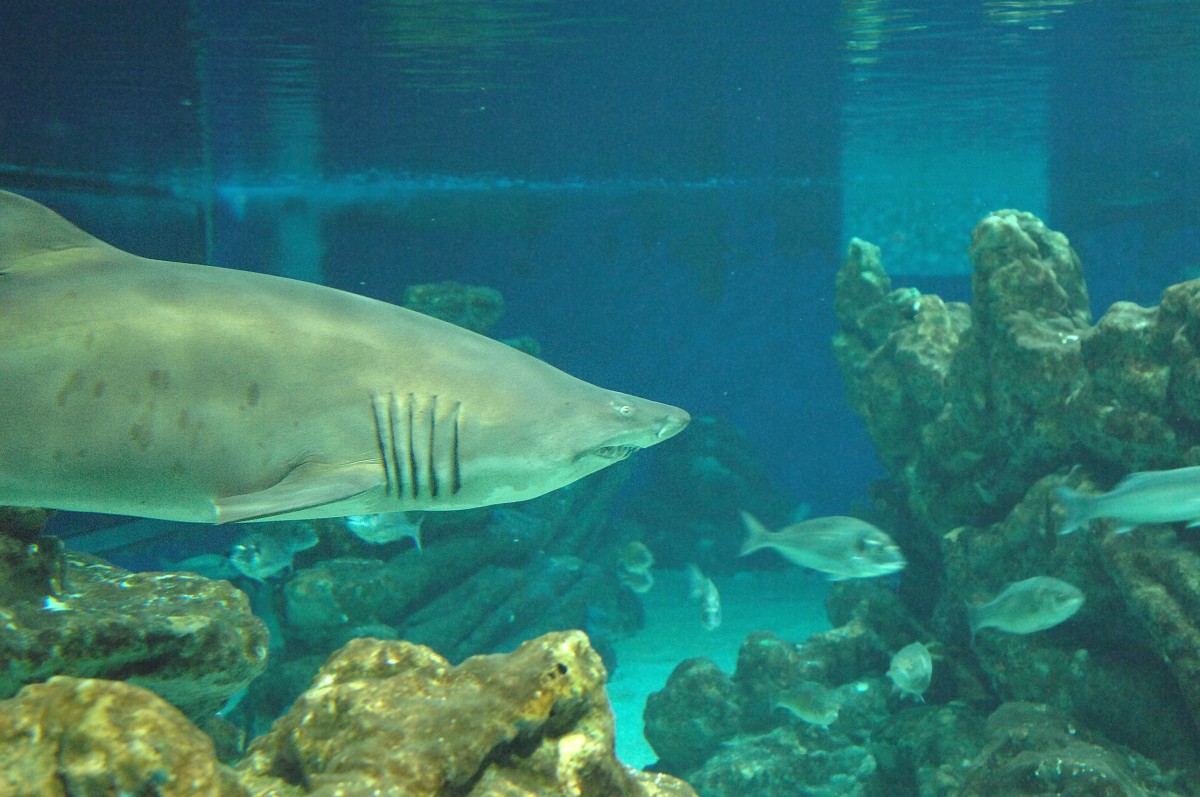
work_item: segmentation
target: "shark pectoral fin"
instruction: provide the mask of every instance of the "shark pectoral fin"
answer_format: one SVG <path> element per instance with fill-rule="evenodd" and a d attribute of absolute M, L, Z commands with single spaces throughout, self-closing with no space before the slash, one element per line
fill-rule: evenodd
<path fill-rule="evenodd" d="M 293 469 L 282 479 L 272 486 L 256 492 L 215 500 L 217 523 L 243 522 L 263 519 L 347 499 L 384 484 L 384 474 L 379 466 L 366 463 L 342 466 L 335 466 L 307 463 Z"/>

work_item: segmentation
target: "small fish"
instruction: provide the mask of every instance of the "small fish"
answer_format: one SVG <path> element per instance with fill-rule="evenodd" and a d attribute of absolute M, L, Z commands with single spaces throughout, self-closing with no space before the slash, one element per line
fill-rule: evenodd
<path fill-rule="evenodd" d="M 707 630 L 714 630 L 720 626 L 722 620 L 722 616 L 719 592 L 714 582 L 701 571 L 699 567 L 694 564 L 688 564 L 689 584 L 689 600 L 700 605 L 702 623 Z"/>
<path fill-rule="evenodd" d="M 237 576 L 239 572 L 233 567 L 229 556 L 211 553 L 197 555 L 177 561 L 159 559 L 160 568 L 167 572 L 189 572 L 214 580 L 220 580 L 233 578 Z"/>
<path fill-rule="evenodd" d="M 291 567 L 296 553 L 315 546 L 319 539 L 309 523 L 285 523 L 263 531 L 255 531 L 242 538 L 233 547 L 228 557 L 231 565 L 244 576 L 259 581 L 264 581 Z"/>
<path fill-rule="evenodd" d="M 1200 525 L 1200 465 L 1169 470 L 1137 472 L 1127 475 L 1109 492 L 1096 495 L 1085 494 L 1064 486 L 1057 487 L 1056 494 L 1068 514 L 1058 534 L 1066 534 L 1086 525 L 1093 519 L 1111 518 L 1117 521 L 1115 532 L 1124 533 L 1141 524 L 1188 522 L 1189 527 Z"/>
<path fill-rule="evenodd" d="M 920 642 L 914 642 L 899 650 L 892 658 L 887 675 L 894 683 L 894 691 L 898 691 L 902 697 L 909 695 L 919 702 L 924 702 L 923 694 L 930 685 L 933 667 L 932 657 L 928 649 Z"/>
<path fill-rule="evenodd" d="M 742 510 L 741 515 L 748 534 L 739 555 L 744 556 L 763 548 L 773 548 L 788 560 L 798 565 L 826 573 L 834 580 L 875 577 L 897 572 L 906 566 L 906 561 L 898 546 L 885 532 L 866 522 L 855 518 L 836 516 L 817 518 L 790 525 L 776 532 L 771 532 L 749 513 Z"/>
<path fill-rule="evenodd" d="M 630 570 L 622 568 L 617 571 L 618 581 L 632 591 L 638 594 L 644 594 L 650 591 L 654 584 L 654 577 L 649 569 L 642 571 Z"/>
<path fill-rule="evenodd" d="M 422 547 L 420 534 L 424 515 L 418 515 L 415 521 L 410 518 L 417 513 L 393 512 L 361 515 L 351 515 L 344 518 L 344 526 L 363 541 L 373 544 L 385 544 L 408 538 L 413 541 L 418 552 Z"/>
<path fill-rule="evenodd" d="M 651 568 L 655 562 L 653 554 L 645 544 L 636 539 L 625 544 L 619 551 L 618 555 L 621 566 L 625 569 L 638 572 L 645 572 Z"/>
<path fill-rule="evenodd" d="M 838 719 L 843 698 L 837 690 L 832 690 L 814 682 L 804 681 L 777 694 L 774 703 L 775 707 L 784 709 L 803 721 L 826 729 Z"/>
<path fill-rule="evenodd" d="M 1027 634 L 1051 628 L 1065 621 L 1079 611 L 1085 600 L 1083 592 L 1070 583 L 1052 577 L 1038 576 L 1009 584 L 992 600 L 980 606 L 968 607 L 972 639 L 980 629 L 991 627 L 1013 634 Z"/>

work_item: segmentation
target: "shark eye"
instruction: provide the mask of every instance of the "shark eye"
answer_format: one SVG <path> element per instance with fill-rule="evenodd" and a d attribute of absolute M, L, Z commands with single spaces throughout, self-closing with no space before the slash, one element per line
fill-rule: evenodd
<path fill-rule="evenodd" d="M 617 413 L 625 417 L 633 415 L 634 411 L 633 407 L 626 405 L 620 405 L 614 404 L 613 406 Z"/>

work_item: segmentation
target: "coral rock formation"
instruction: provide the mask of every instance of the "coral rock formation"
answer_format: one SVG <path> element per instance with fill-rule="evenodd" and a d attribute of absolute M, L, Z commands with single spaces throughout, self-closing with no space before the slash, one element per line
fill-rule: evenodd
<path fill-rule="evenodd" d="M 581 632 L 557 632 L 526 643 L 512 654 L 475 656 L 455 667 L 427 648 L 402 642 L 361 639 L 350 643 L 326 663 L 309 689 L 269 733 L 255 741 L 237 770 L 253 794 L 434 795 L 533 795 L 552 794 L 602 797 L 695 794 L 674 779 L 630 771 L 614 759 L 612 716 L 604 691 L 606 672 Z"/>
<path fill-rule="evenodd" d="M 808 793 L 977 797 L 1023 793 L 1157 797 L 1200 793 L 1200 557 L 1195 550 L 1196 532 L 1159 524 L 1116 535 L 1106 520 L 1060 536 L 1065 513 L 1054 493 L 1061 485 L 1093 494 L 1107 489 L 1128 472 L 1200 465 L 1200 280 L 1169 287 L 1157 309 L 1119 302 L 1091 326 L 1080 262 L 1064 237 L 1030 214 L 1007 210 L 987 215 L 972 235 L 973 297 L 970 306 L 891 286 L 874 245 L 854 239 L 837 279 L 835 307 L 842 329 L 832 344 L 843 370 L 849 402 L 862 414 L 889 476 L 873 487 L 874 507 L 910 559 L 897 591 L 883 583 L 834 585 L 828 607 L 835 630 L 795 645 L 754 635 L 746 640 L 733 678 L 693 660 L 682 666 L 647 708 L 647 733 L 667 770 L 685 776 L 706 795 L 787 793 L 781 784 L 803 784 Z M 1024 635 L 983 628 L 972 639 L 966 613 L 1013 582 L 1034 576 L 1059 577 L 1084 591 L 1087 601 L 1077 615 L 1059 626 Z M 934 671 L 926 705 L 913 706 L 883 692 L 887 656 L 914 640 L 933 647 Z M 778 710 L 780 692 L 801 681 L 842 690 L 842 710 L 823 735 Z"/>
<path fill-rule="evenodd" d="M 245 594 L 223 581 L 212 581 L 188 574 L 132 573 L 83 554 L 67 554 L 56 568 L 61 573 L 62 591 L 56 595 L 26 596 L 0 606 L 6 624 L 0 631 L 0 657 L 7 665 L 0 674 L 0 697 L 12 696 L 21 686 L 59 675 L 129 680 L 153 691 L 195 719 L 213 713 L 266 668 L 267 632 L 262 622 L 252 614 Z"/>
<path fill-rule="evenodd" d="M 508 797 L 696 797 L 688 784 L 667 775 L 635 771 L 622 765 L 614 756 L 613 717 L 605 694 L 606 669 L 582 632 L 556 632 L 529 642 L 511 654 L 476 656 L 455 667 L 428 648 L 404 642 L 357 639 L 326 661 L 313 683 L 284 717 L 254 743 L 234 770 L 219 763 L 212 741 L 173 707 L 143 688 L 119 682 L 61 677 L 24 688 L 15 698 L 0 702 L 0 795 L 19 797 L 67 797 L 71 795 L 142 795 L 220 797 L 395 797 L 501 795 Z"/>
<path fill-rule="evenodd" d="M 455 324 L 480 334 L 487 334 L 503 315 L 504 302 L 500 293 L 494 289 L 482 286 L 468 286 L 452 281 L 439 283 L 409 286 L 405 291 L 401 304 L 405 307 Z"/>
<path fill-rule="evenodd" d="M 64 797 L 79 795 L 159 795 L 163 797 L 245 797 L 246 793 L 236 781 L 231 771 L 217 762 L 212 741 L 169 704 L 141 687 L 112 681 L 55 677 L 46 682 L 25 687 L 15 698 L 0 702 L 0 793 L 9 797 Z"/>

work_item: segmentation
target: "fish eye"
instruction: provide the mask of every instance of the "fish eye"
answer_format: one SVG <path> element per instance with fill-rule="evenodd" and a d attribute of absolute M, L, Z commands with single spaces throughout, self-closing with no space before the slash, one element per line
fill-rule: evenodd
<path fill-rule="evenodd" d="M 617 413 L 624 417 L 628 417 L 634 414 L 634 410 L 632 406 L 623 404 L 619 405 L 615 403 L 612 405 Z"/>

